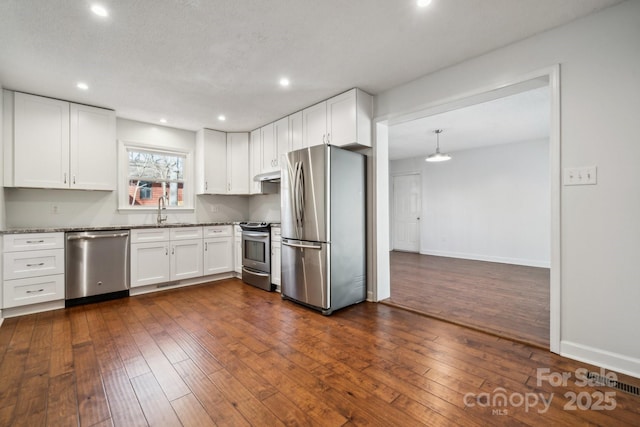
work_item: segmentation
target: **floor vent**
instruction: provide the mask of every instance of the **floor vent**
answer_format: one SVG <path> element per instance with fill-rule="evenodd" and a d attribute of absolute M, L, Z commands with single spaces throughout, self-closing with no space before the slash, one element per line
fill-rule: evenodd
<path fill-rule="evenodd" d="M 602 385 L 610 387 L 624 392 L 636 396 L 640 396 L 640 387 L 620 382 L 616 380 L 612 380 L 602 376 L 595 372 L 588 372 L 587 378 L 594 381 L 598 385 Z"/>

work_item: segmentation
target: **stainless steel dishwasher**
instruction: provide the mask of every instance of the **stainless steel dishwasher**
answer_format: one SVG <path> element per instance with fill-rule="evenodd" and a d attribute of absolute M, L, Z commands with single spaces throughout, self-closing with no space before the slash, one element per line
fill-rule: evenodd
<path fill-rule="evenodd" d="M 116 230 L 114 231 L 100 231 L 70 232 L 66 233 L 65 256 L 65 285 L 66 291 L 65 298 L 67 307 L 75 305 L 129 296 L 129 230 Z"/>

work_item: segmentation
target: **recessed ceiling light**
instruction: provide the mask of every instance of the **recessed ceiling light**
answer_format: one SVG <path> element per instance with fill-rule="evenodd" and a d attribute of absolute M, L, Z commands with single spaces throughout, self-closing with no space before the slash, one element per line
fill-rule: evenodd
<path fill-rule="evenodd" d="M 108 13 L 107 9 L 102 6 L 98 4 L 93 4 L 91 7 L 91 11 L 96 15 L 102 17 L 107 17 Z"/>
<path fill-rule="evenodd" d="M 290 85 L 290 82 L 288 78 L 284 78 L 284 77 L 280 79 L 279 84 L 284 87 L 286 87 Z"/>
<path fill-rule="evenodd" d="M 218 118 L 219 121 L 225 121 L 226 119 L 227 118 L 223 115 L 219 115 Z"/>
<path fill-rule="evenodd" d="M 433 0 L 417 0 L 417 3 L 418 7 L 425 7 L 429 5 L 432 1 Z"/>
<path fill-rule="evenodd" d="M 158 120 L 160 121 L 158 122 L 165 124 L 163 123 L 167 123 L 167 119 L 163 118 L 162 118 Z"/>
<path fill-rule="evenodd" d="M 84 90 L 88 90 L 89 86 L 86 83 L 82 82 L 78 82 L 76 86 L 79 89 Z"/>

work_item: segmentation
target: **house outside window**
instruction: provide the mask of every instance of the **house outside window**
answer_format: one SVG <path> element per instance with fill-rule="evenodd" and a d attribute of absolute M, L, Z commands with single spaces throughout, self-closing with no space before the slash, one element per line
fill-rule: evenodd
<path fill-rule="evenodd" d="M 193 209 L 193 203 L 189 198 L 192 194 L 187 177 L 191 176 L 191 171 L 188 170 L 190 153 L 138 145 L 130 143 L 122 143 L 121 172 L 122 181 L 120 203 L 121 209 L 155 209 L 158 204 L 158 199 L 164 195 L 167 197 L 167 208 L 172 209 Z"/>

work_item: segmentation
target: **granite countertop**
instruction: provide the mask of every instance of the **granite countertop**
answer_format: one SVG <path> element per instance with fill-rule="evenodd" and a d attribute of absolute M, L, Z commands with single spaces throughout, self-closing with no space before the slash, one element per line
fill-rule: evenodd
<path fill-rule="evenodd" d="M 203 226 L 226 225 L 237 225 L 241 221 L 226 221 L 224 222 L 188 223 L 165 223 L 161 225 L 153 224 L 125 225 L 93 226 L 61 227 L 44 227 L 22 228 L 9 229 L 0 231 L 1 234 L 41 233 L 52 232 L 67 232 L 90 231 L 102 231 L 119 230 L 132 229 L 155 228 L 169 228 L 188 227 Z"/>

